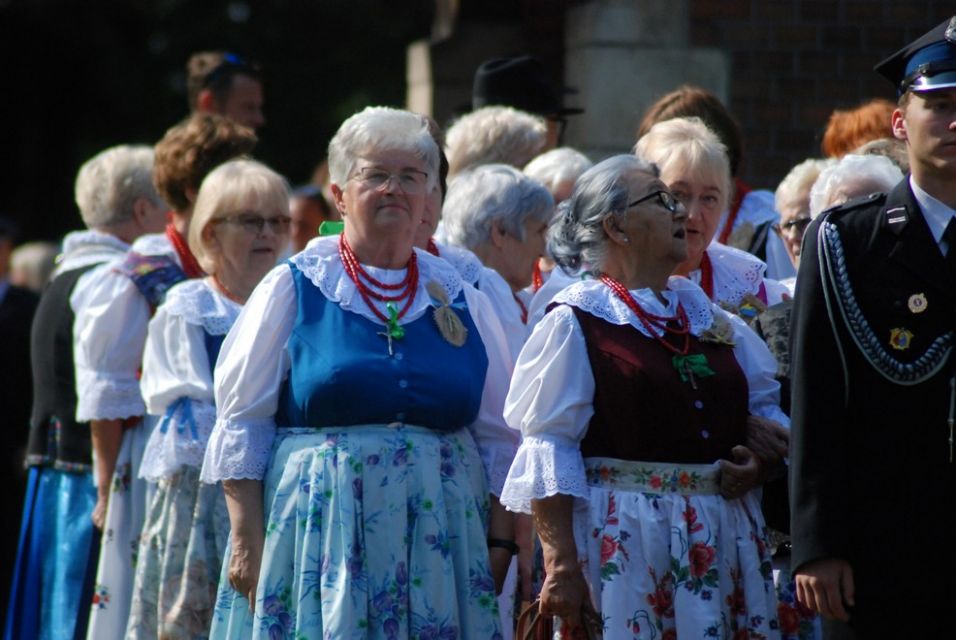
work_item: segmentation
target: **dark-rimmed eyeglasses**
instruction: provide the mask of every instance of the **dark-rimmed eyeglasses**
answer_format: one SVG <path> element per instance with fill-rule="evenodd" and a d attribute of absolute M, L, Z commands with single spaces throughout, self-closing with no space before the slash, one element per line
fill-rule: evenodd
<path fill-rule="evenodd" d="M 232 224 L 240 227 L 245 231 L 253 235 L 257 235 L 261 234 L 267 223 L 272 232 L 276 234 L 283 234 L 289 232 L 291 221 L 291 217 L 287 216 L 282 216 L 266 217 L 255 214 L 241 214 L 233 216 L 221 218 L 214 221 L 215 224 L 222 223 Z"/>
<path fill-rule="evenodd" d="M 782 223 L 774 223 L 771 227 L 777 235 L 791 234 L 795 233 L 799 234 L 803 234 L 811 222 L 813 220 L 808 216 L 794 217 Z"/>
<path fill-rule="evenodd" d="M 656 198 L 659 200 L 659 204 L 672 214 L 677 212 L 679 205 L 678 200 L 669 192 L 665 190 L 658 190 L 642 197 L 628 204 L 627 209 L 649 200 Z"/>

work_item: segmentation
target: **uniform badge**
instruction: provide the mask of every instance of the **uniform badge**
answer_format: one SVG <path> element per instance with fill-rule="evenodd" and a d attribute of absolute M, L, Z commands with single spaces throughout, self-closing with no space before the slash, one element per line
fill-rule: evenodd
<path fill-rule="evenodd" d="M 890 346 L 896 350 L 905 350 L 909 348 L 914 334 L 906 328 L 893 328 L 890 332 Z"/>
<path fill-rule="evenodd" d="M 911 313 L 918 314 L 924 312 L 928 306 L 928 302 L 926 296 L 922 293 L 912 294 L 908 299 L 908 308 Z"/>

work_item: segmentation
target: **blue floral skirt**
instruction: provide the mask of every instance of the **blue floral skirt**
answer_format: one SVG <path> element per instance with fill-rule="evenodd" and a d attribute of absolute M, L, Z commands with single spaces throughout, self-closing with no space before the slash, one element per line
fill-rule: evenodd
<path fill-rule="evenodd" d="M 384 426 L 314 429 L 279 429 L 265 481 L 265 542 L 253 617 L 246 599 L 228 586 L 228 559 L 224 561 L 211 638 L 407 639 L 415 638 L 500 640 L 500 621 L 486 545 L 488 494 L 483 468 L 470 432 L 441 433 L 408 425 L 395 428 Z"/>

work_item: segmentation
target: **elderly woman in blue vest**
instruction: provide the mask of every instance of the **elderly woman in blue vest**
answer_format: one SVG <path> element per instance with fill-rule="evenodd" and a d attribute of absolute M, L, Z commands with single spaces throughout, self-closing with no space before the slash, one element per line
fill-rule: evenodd
<path fill-rule="evenodd" d="M 490 298 L 507 335 L 512 357 L 516 358 L 528 335 L 528 306 L 532 297 L 526 290 L 532 283 L 534 269 L 545 248 L 545 232 L 554 210 L 553 198 L 545 186 L 510 166 L 499 164 L 489 164 L 476 167 L 456 176 L 452 181 L 442 211 L 444 236 L 450 244 L 465 248 L 477 255 L 485 267 L 474 285 Z"/>
<path fill-rule="evenodd" d="M 152 183 L 153 151 L 148 147 L 122 145 L 105 150 L 85 163 L 76 176 L 75 198 L 87 230 L 69 233 L 63 241 L 63 252 L 48 288 L 41 298 L 33 326 L 30 348 L 33 365 L 34 399 L 27 462 L 30 469 L 28 498 L 24 511 L 19 552 L 4 636 L 5 640 L 72 639 L 75 631 L 85 632 L 89 604 L 80 597 L 86 587 L 84 576 L 92 551 L 99 552 L 91 517 L 97 496 L 92 476 L 92 450 L 88 423 L 75 421 L 76 400 L 72 346 L 73 319 L 81 309 L 72 297 L 95 274 L 95 266 L 123 258 L 131 242 L 143 234 L 159 232 L 165 224 L 166 207 Z"/>
<path fill-rule="evenodd" d="M 594 278 L 574 284 L 554 296 L 555 306 L 535 328 L 518 360 L 505 408 L 507 423 L 522 430 L 523 439 L 500 499 L 509 509 L 533 514 L 542 543 L 547 574 L 541 593 L 541 610 L 573 626 L 580 620 L 582 604 L 590 599 L 599 612 L 605 640 L 722 637 L 776 637 L 775 598 L 757 487 L 761 479 L 758 460 L 746 444 L 749 421 L 788 421 L 778 407 L 779 392 L 773 360 L 765 346 L 742 321 L 716 307 L 696 284 L 670 274 L 687 255 L 686 212 L 645 161 L 627 155 L 611 157 L 583 174 L 549 230 L 549 252 L 563 269 L 589 271 Z"/>
<path fill-rule="evenodd" d="M 210 637 L 409 638 L 429 637 L 496 638 L 501 634 L 494 592 L 512 557 L 512 519 L 496 500 L 517 445 L 517 434 L 504 424 L 501 411 L 510 368 L 503 333 L 486 298 L 462 282 L 453 266 L 412 245 L 426 198 L 438 176 L 438 149 L 420 115 L 373 106 L 346 120 L 329 145 L 332 193 L 345 224 L 342 235 L 322 238 L 268 274 L 251 297 L 224 344 L 216 372 L 217 421 L 206 452 L 202 480 L 223 483 L 232 527 L 228 565 L 224 569 Z"/>
<path fill-rule="evenodd" d="M 275 264 L 289 237 L 289 189 L 284 179 L 263 164 L 249 160 L 235 160 L 216 168 L 203 182 L 196 201 L 188 238 L 190 248 L 208 277 L 187 281 L 172 288 L 150 324 L 144 354 L 141 388 L 148 413 L 164 417 L 149 437 L 139 475 L 157 487 L 149 506 L 141 538 L 127 638 L 207 638 L 221 563 L 230 528 L 222 486 L 200 483 L 199 476 L 206 444 L 216 416 L 213 394 L 213 369 L 223 340 L 255 286 Z"/>

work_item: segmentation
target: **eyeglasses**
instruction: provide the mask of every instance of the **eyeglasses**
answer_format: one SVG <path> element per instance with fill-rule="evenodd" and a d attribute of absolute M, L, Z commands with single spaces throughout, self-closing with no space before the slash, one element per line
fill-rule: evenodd
<path fill-rule="evenodd" d="M 378 190 L 390 183 L 394 177 L 402 192 L 409 195 L 415 195 L 424 193 L 427 183 L 428 173 L 412 169 L 407 169 L 395 174 L 376 167 L 364 167 L 351 177 L 371 190 Z"/>
<path fill-rule="evenodd" d="M 628 204 L 626 208 L 630 208 L 653 198 L 658 198 L 659 204 L 672 214 L 677 212 L 679 205 L 678 201 L 670 192 L 663 190 L 658 190 L 642 197 Z"/>
<path fill-rule="evenodd" d="M 813 220 L 808 216 L 798 217 L 792 218 L 782 223 L 774 223 L 771 228 L 779 235 L 790 234 L 803 234 L 811 222 Z"/>
<path fill-rule="evenodd" d="M 255 214 L 240 214 L 238 215 L 218 219 L 213 222 L 218 223 L 226 223 L 239 226 L 249 234 L 258 235 L 262 233 L 266 223 L 272 232 L 277 235 L 288 233 L 291 222 L 291 218 L 287 216 L 277 216 L 267 218 L 263 216 Z"/>

